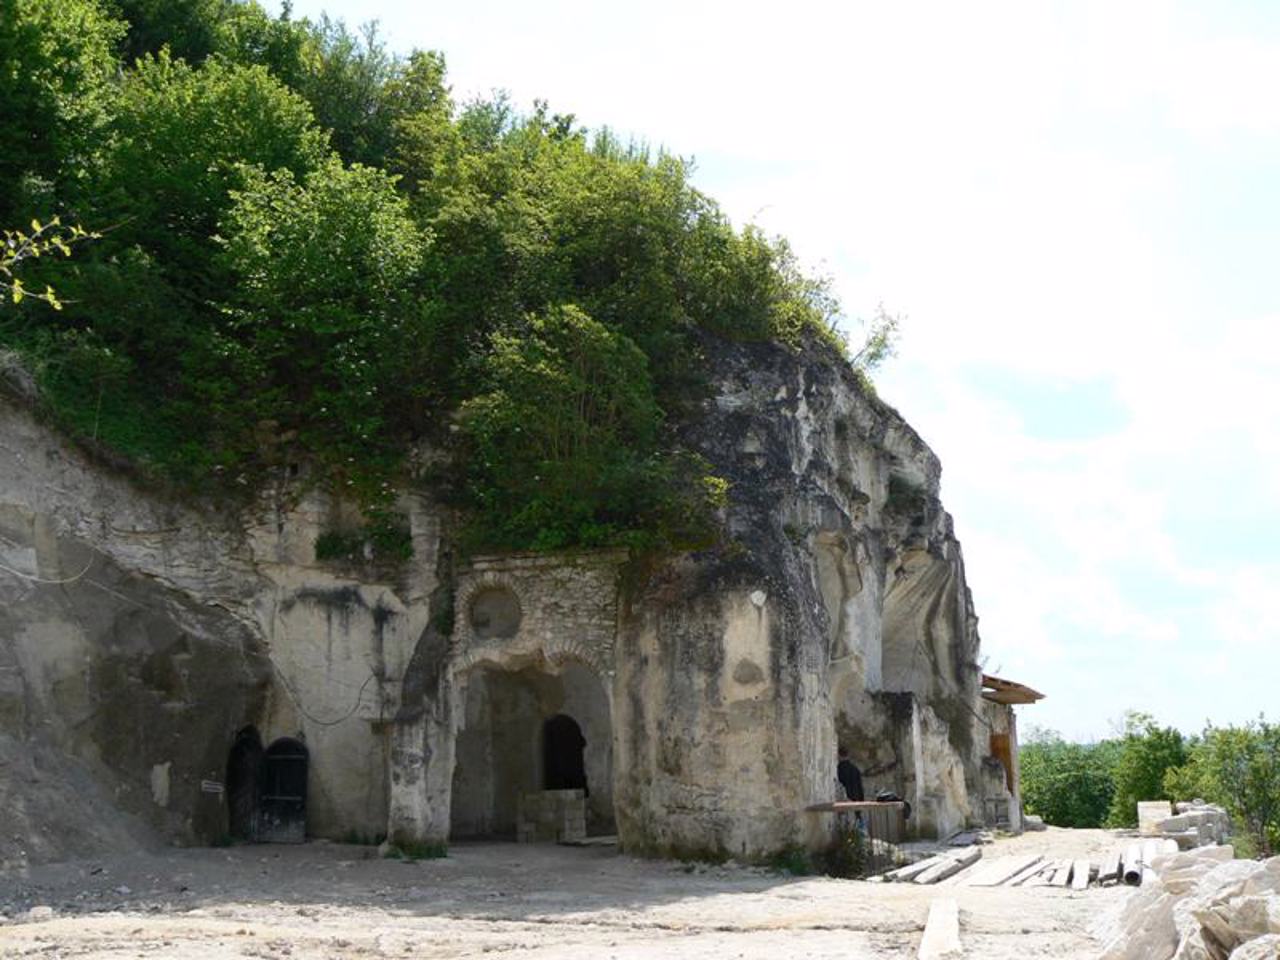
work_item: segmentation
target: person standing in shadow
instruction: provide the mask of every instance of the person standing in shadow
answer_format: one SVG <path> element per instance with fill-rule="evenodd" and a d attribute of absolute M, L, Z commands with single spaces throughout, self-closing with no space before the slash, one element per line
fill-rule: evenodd
<path fill-rule="evenodd" d="M 849 758 L 848 749 L 842 746 L 838 750 L 838 760 L 836 772 L 837 779 L 844 790 L 847 800 L 860 802 L 864 800 L 864 794 L 860 769 Z"/>

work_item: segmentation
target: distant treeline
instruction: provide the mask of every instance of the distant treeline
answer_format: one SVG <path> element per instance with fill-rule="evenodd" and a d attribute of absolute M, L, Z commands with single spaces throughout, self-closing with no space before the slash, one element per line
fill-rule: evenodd
<path fill-rule="evenodd" d="M 1125 731 L 1121 737 L 1085 744 L 1067 742 L 1051 730 L 1034 732 L 1019 752 L 1025 810 L 1043 817 L 1049 824 L 1071 827 L 1135 827 L 1139 800 L 1189 800 L 1198 798 L 1223 806 L 1231 815 L 1238 831 L 1236 842 L 1244 853 L 1269 856 L 1280 849 L 1280 726 L 1261 719 L 1241 726 L 1207 727 L 1201 735 L 1188 738 L 1172 727 L 1160 727 L 1149 715 L 1133 713 L 1127 716 Z"/>

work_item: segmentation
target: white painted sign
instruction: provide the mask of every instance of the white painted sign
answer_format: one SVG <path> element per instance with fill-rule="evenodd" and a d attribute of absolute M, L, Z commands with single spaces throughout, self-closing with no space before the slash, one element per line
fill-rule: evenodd
<path fill-rule="evenodd" d="M 201 780 L 201 790 L 203 793 L 216 794 L 222 794 L 224 791 L 224 786 L 221 782 L 206 780 Z"/>

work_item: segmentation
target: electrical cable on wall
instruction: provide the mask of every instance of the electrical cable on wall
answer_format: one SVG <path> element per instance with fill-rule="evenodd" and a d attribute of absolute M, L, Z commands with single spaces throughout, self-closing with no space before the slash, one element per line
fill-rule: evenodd
<path fill-rule="evenodd" d="M 24 573 L 0 562 L 0 572 L 4 572 L 26 581 L 43 585 L 64 585 L 73 583 L 84 577 L 93 565 L 96 556 L 91 556 L 89 561 L 80 572 L 71 577 L 59 579 L 50 579 Z"/>

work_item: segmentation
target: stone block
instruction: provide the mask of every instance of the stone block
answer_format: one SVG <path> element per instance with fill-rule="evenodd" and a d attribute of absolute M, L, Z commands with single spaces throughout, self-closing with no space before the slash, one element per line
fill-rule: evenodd
<path fill-rule="evenodd" d="M 1143 836 L 1155 836 L 1160 833 L 1159 822 L 1170 818 L 1173 814 L 1172 805 L 1167 801 L 1138 801 L 1137 806 L 1139 834 Z"/>

